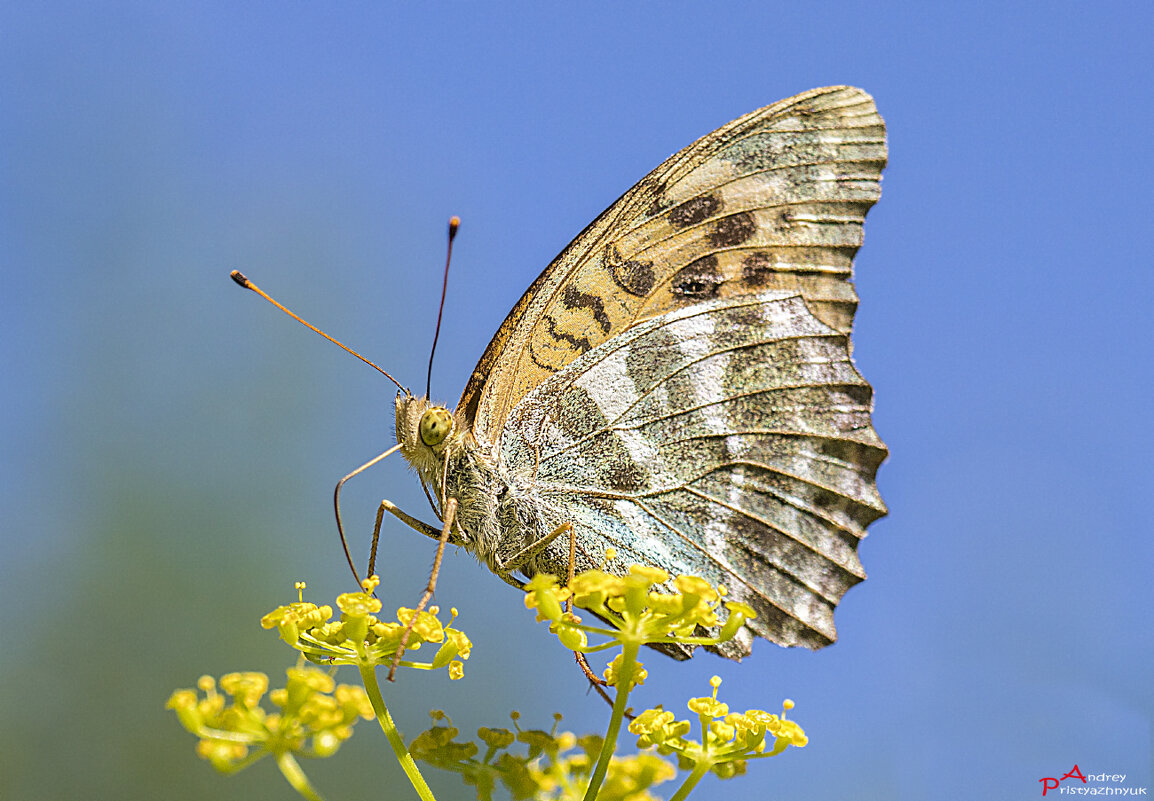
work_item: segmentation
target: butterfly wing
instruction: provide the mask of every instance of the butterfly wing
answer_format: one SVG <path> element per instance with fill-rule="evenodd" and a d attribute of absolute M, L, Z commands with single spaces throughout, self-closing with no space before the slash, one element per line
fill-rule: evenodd
<path fill-rule="evenodd" d="M 578 533 L 578 570 L 599 565 L 610 545 L 619 553 L 609 569 L 617 572 L 634 563 L 656 565 L 672 573 L 700 575 L 756 609 L 753 632 L 781 644 L 820 648 L 836 639 L 832 612 L 847 588 L 865 577 L 855 549 L 869 523 L 886 513 L 873 479 L 887 452 L 871 426 L 872 391 L 851 363 L 848 336 L 816 318 L 802 297 L 779 291 L 705 302 L 646 321 L 575 360 L 530 391 L 510 413 L 501 444 L 518 483 L 529 488 L 539 505 L 543 531 L 564 522 L 574 522 Z M 568 541 L 553 543 L 536 568 L 564 576 L 569 560 Z M 723 656 L 736 657 L 749 653 L 750 637 L 722 645 Z"/>
<path fill-rule="evenodd" d="M 799 293 L 818 317 L 840 332 L 849 332 L 857 299 L 851 283 L 852 259 L 861 242 L 864 216 L 880 194 L 879 179 L 886 160 L 885 128 L 869 94 L 853 87 L 831 87 L 809 91 L 743 116 L 670 157 L 596 219 L 546 268 L 512 310 L 483 354 L 462 395 L 456 411 L 480 441 L 495 444 L 509 411 L 534 387 L 584 353 L 646 319 L 710 299 L 737 297 L 776 288 Z"/>

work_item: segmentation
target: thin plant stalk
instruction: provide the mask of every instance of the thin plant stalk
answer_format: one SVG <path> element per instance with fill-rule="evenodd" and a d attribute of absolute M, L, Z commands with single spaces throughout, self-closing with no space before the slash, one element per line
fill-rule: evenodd
<path fill-rule="evenodd" d="M 622 652 L 622 662 L 619 670 L 616 695 L 609 724 L 599 757 L 584 797 L 584 801 L 594 801 L 604 781 L 611 760 L 625 715 L 632 677 L 636 668 L 640 645 L 636 643 L 625 643 Z"/>
<path fill-rule="evenodd" d="M 436 801 L 435 797 L 420 772 L 413 758 L 406 747 L 385 704 L 376 679 L 374 667 L 370 665 L 360 665 L 359 669 L 365 688 L 382 729 L 399 763 L 422 801 Z"/>
<path fill-rule="evenodd" d="M 694 767 L 690 774 L 676 792 L 670 799 L 670 801 L 684 801 L 702 778 L 710 771 L 710 764 L 706 762 L 698 762 Z"/>
<path fill-rule="evenodd" d="M 276 754 L 276 762 L 282 774 L 291 786 L 302 796 L 310 801 L 323 801 L 323 796 L 312 786 L 300 765 L 289 751 L 284 751 Z"/>

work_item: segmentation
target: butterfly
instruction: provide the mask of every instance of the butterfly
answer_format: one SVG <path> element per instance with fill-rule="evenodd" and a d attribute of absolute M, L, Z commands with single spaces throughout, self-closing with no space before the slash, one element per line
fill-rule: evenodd
<path fill-rule="evenodd" d="M 747 655 L 755 635 L 785 646 L 820 648 L 837 639 L 832 612 L 848 588 L 866 578 L 856 550 L 870 523 L 887 513 L 874 479 L 887 451 L 871 424 L 872 389 L 852 364 L 850 333 L 857 303 L 851 262 L 862 241 L 864 216 L 880 195 L 880 179 L 887 157 L 884 123 L 864 90 L 840 86 L 812 90 L 745 115 L 674 154 L 602 213 L 533 282 L 488 344 L 453 411 L 404 391 L 396 399 L 396 433 L 401 452 L 443 507 L 451 498 L 456 514 L 447 541 L 465 548 L 505 580 L 520 587 L 518 575 L 567 574 L 571 560 L 569 538 L 556 535 L 571 524 L 577 571 L 593 567 L 624 573 L 634 562 L 703 577 L 757 611 L 748 631 L 717 649 L 728 659 Z"/>

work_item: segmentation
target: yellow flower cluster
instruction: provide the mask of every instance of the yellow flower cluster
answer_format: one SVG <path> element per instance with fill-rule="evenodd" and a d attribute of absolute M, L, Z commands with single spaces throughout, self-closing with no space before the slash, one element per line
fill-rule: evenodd
<path fill-rule="evenodd" d="M 521 729 L 517 724 L 520 715 L 512 713 L 515 730 L 480 728 L 477 735 L 485 750 L 476 743 L 458 741 L 459 731 L 445 713 L 438 710 L 430 714 L 438 724 L 417 736 L 409 748 L 414 757 L 437 767 L 459 773 L 467 784 L 475 787 L 478 799 L 492 799 L 497 785 L 502 783 L 514 798 L 532 798 L 541 801 L 577 801 L 583 798 L 598 754 L 602 747 L 602 738 L 598 736 L 575 737 L 571 732 L 556 732 L 559 714 L 552 731 Z M 676 768 L 652 752 L 625 757 L 614 757 L 597 796 L 598 801 L 657 801 L 648 788 L 676 777 Z M 507 749 L 518 743 L 525 747 L 525 753 L 512 753 Z"/>
<path fill-rule="evenodd" d="M 596 796 L 599 801 L 659 801 L 648 789 L 652 786 L 673 779 L 677 772 L 675 767 L 655 754 L 642 753 L 625 757 L 613 757 L 603 782 Z M 595 750 L 592 754 L 582 753 L 562 757 L 530 771 L 538 787 L 537 798 L 553 801 L 580 801 L 584 797 L 596 756 Z"/>
<path fill-rule="evenodd" d="M 168 699 L 167 708 L 173 709 L 184 727 L 200 738 L 196 752 L 221 772 L 234 772 L 264 756 L 294 753 L 299 756 L 326 757 L 336 752 L 342 742 L 352 735 L 353 725 L 358 718 L 372 719 L 373 709 L 363 689 L 349 685 L 337 685 L 329 674 L 316 668 L 304 666 L 289 668 L 286 686 L 268 694 L 269 700 L 280 711 L 268 712 L 260 704 L 268 689 L 268 676 L 255 672 L 232 673 L 222 676 L 218 684 L 210 675 L 200 678 L 198 687 L 203 696 L 190 689 L 177 690 Z"/>
<path fill-rule="evenodd" d="M 261 626 L 267 629 L 276 628 L 283 639 L 314 662 L 324 664 L 349 664 L 361 666 L 391 665 L 407 626 L 413 621 L 405 651 L 417 651 L 425 643 L 440 644 L 439 648 L 431 663 L 402 659 L 399 664 L 406 667 L 430 670 L 448 667 L 451 680 L 463 677 L 463 660 L 469 657 L 472 643 L 463 632 L 450 626 L 457 613 L 452 609 L 449 625 L 443 626 L 436 616 L 440 610 L 436 607 L 420 612 L 404 607 L 397 610 L 397 622 L 384 622 L 375 617 L 383 605 L 372 594 L 380 580 L 374 576 L 364 582 L 365 591 L 341 594 L 335 602 L 341 613 L 340 620 L 331 620 L 334 608 L 301 601 L 279 607 L 261 618 Z"/>
<path fill-rule="evenodd" d="M 526 584 L 526 607 L 537 612 L 538 621 L 550 620 L 550 629 L 567 649 L 586 653 L 603 650 L 617 643 L 628 647 L 659 644 L 715 645 L 732 639 L 743 624 L 756 615 L 749 606 L 739 602 L 724 602 L 728 615 L 723 624 L 718 611 L 725 593 L 724 587 L 714 587 L 700 577 L 681 575 L 671 580 L 666 570 L 634 564 L 627 575 L 619 576 L 594 569 L 576 575 L 570 585 L 561 587 L 554 576 L 539 574 Z M 563 604 L 569 603 L 592 612 L 612 628 L 585 624 L 577 614 L 564 611 Z M 620 676 L 620 657 L 607 668 L 605 675 L 609 685 L 616 685 Z M 646 673 L 637 662 L 630 674 L 630 688 L 642 682 Z M 597 634 L 609 638 L 609 642 L 589 645 L 588 634 Z M 713 630 L 712 634 L 700 635 L 702 629 Z"/>
<path fill-rule="evenodd" d="M 606 667 L 603 673 L 606 683 L 610 686 L 619 686 L 621 680 L 622 666 L 625 660 L 623 653 L 618 653 Z M 630 689 L 643 684 L 648 675 L 647 670 L 638 662 L 631 673 L 629 687 Z"/>
<path fill-rule="evenodd" d="M 683 768 L 706 766 L 723 779 L 745 772 L 745 759 L 775 756 L 791 745 L 801 747 L 807 744 L 807 737 L 799 724 L 785 718 L 785 712 L 793 707 L 793 701 L 785 700 L 781 717 L 755 708 L 742 713 L 730 712 L 727 704 L 716 700 L 721 679 L 715 676 L 711 681 L 713 692 L 711 696 L 691 699 L 686 706 L 697 715 L 703 734 L 701 741 L 687 739 L 693 725 L 687 720 L 676 721 L 674 713 L 658 708 L 645 710 L 628 725 L 629 731 L 638 736 L 638 747 L 656 746 L 660 754 L 676 753 Z"/>

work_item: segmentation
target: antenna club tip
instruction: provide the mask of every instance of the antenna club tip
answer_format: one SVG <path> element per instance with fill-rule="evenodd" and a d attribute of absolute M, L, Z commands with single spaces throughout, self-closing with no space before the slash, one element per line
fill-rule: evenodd
<path fill-rule="evenodd" d="M 451 237 L 455 236 L 459 227 L 460 223 L 460 218 L 456 216 L 451 216 L 449 223 L 449 236 Z"/>
<path fill-rule="evenodd" d="M 252 284 L 246 276 L 238 270 L 233 269 L 230 273 L 230 278 L 240 286 L 248 289 L 252 289 Z"/>

